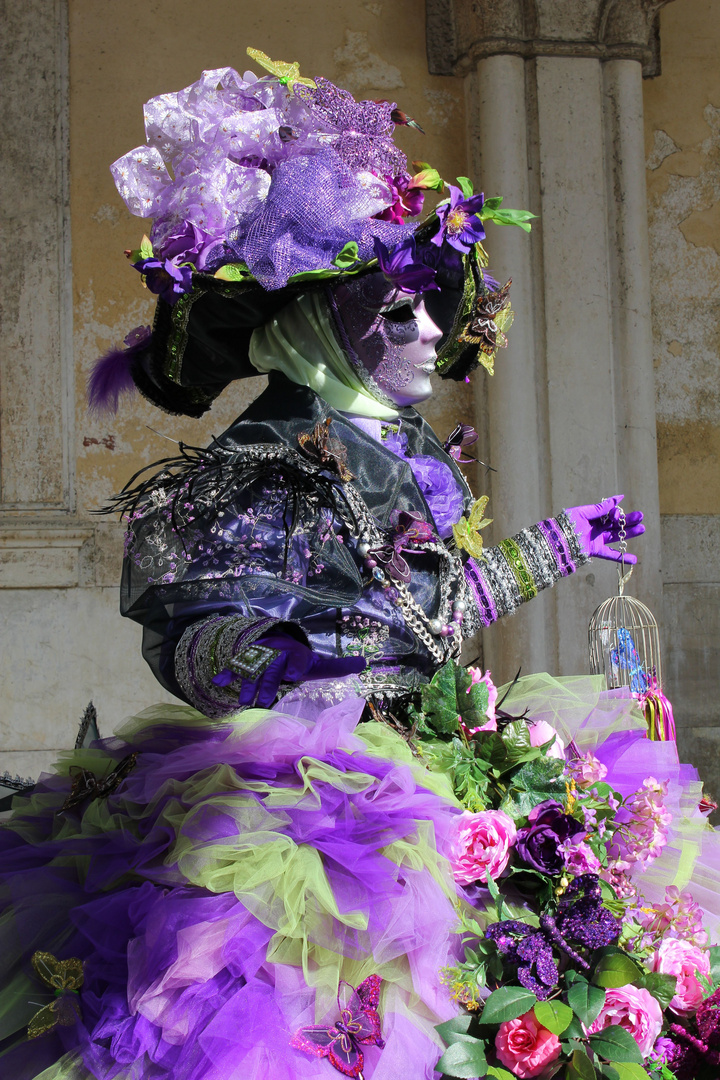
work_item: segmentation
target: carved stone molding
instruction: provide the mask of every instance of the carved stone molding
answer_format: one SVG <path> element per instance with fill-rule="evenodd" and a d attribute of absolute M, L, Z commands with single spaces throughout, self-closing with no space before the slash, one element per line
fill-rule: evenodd
<path fill-rule="evenodd" d="M 546 56 L 590 57 L 602 60 L 631 59 L 641 62 L 645 78 L 660 74 L 659 29 L 659 11 L 669 0 L 426 0 L 426 33 L 429 70 L 431 74 L 464 75 L 483 57 L 500 54 L 518 55 L 527 58 Z"/>

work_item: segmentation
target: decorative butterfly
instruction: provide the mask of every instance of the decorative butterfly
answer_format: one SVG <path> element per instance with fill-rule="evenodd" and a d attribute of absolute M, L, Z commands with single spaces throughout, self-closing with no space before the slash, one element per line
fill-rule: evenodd
<path fill-rule="evenodd" d="M 87 800 L 92 800 L 106 797 L 114 791 L 127 776 L 136 764 L 137 751 L 123 758 L 116 767 L 101 779 L 97 778 L 94 773 L 89 770 L 75 766 L 71 767 L 72 783 L 70 792 L 63 804 L 60 812 L 66 811 Z"/>
<path fill-rule="evenodd" d="M 617 649 L 611 649 L 610 656 L 614 676 L 619 679 L 621 674 L 627 674 L 630 678 L 630 689 L 635 693 L 645 693 L 649 687 L 648 677 L 641 663 L 633 638 L 627 629 L 621 627 L 617 629 L 618 645 Z M 623 678 L 620 684 L 624 684 Z"/>
<path fill-rule="evenodd" d="M 378 1045 L 381 1049 L 385 1045 L 381 1033 L 381 1024 L 377 1009 L 382 978 L 376 974 L 369 976 L 356 990 L 345 982 L 340 983 L 351 991 L 348 1004 L 343 1006 L 338 992 L 338 1008 L 340 1017 L 333 1026 L 318 1026 L 302 1028 L 291 1038 L 291 1045 L 295 1048 L 318 1058 L 326 1058 L 334 1068 L 345 1076 L 363 1080 L 364 1057 L 361 1045 Z"/>
<path fill-rule="evenodd" d="M 457 547 L 466 550 L 474 559 L 484 559 L 482 538 L 479 534 L 481 530 L 491 523 L 493 519 L 488 519 L 483 516 L 489 499 L 487 495 L 475 501 L 471 509 L 469 519 L 462 515 L 458 523 L 452 526 L 453 535 Z"/>
<path fill-rule="evenodd" d="M 396 511 L 391 514 L 391 520 L 394 529 L 393 544 L 399 551 L 407 547 L 429 541 L 435 537 L 432 527 L 425 521 L 420 513 L 412 511 Z"/>
<path fill-rule="evenodd" d="M 60 961 L 50 953 L 43 951 L 36 951 L 31 958 L 31 963 L 37 975 L 56 995 L 55 999 L 38 1011 L 32 1018 L 28 1026 L 28 1038 L 35 1038 L 51 1030 L 57 1026 L 72 1026 L 81 1019 L 81 1011 L 76 995 L 83 982 L 83 972 L 82 961 L 76 957 Z"/>
<path fill-rule="evenodd" d="M 313 88 L 317 87 L 315 81 L 308 78 L 302 78 L 299 73 L 299 65 L 296 61 L 291 63 L 280 61 L 273 61 L 263 51 L 248 47 L 247 54 L 261 66 L 277 78 L 283 85 L 289 85 L 301 84 Z"/>
<path fill-rule="evenodd" d="M 398 546 L 388 543 L 372 549 L 367 555 L 381 565 L 390 577 L 407 584 L 411 578 L 410 569 Z"/>
<path fill-rule="evenodd" d="M 298 435 L 298 441 L 302 451 L 317 464 L 324 468 L 337 473 L 343 482 L 351 480 L 354 476 L 347 467 L 347 454 L 345 446 L 338 440 L 330 437 L 330 426 L 333 419 L 328 417 L 325 421 L 320 421 L 316 424 L 312 434 L 302 433 Z"/>
<path fill-rule="evenodd" d="M 463 424 L 457 424 L 443 445 L 444 451 L 458 463 L 467 463 L 478 459 L 471 457 L 463 457 L 462 452 L 464 447 L 472 445 L 478 441 L 479 436 L 472 426 Z"/>
<path fill-rule="evenodd" d="M 504 286 L 486 294 L 477 296 L 474 309 L 468 322 L 458 340 L 465 343 L 477 345 L 486 359 L 480 358 L 484 366 L 492 373 L 495 354 L 498 348 L 507 347 L 507 338 L 504 332 L 511 324 L 513 315 L 508 298 L 511 285 L 511 279 Z"/>

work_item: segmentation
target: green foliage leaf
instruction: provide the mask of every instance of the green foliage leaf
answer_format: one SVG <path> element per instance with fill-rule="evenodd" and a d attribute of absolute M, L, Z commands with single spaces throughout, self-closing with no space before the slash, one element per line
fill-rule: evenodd
<path fill-rule="evenodd" d="M 410 182 L 409 187 L 439 191 L 443 189 L 445 183 L 436 169 L 432 168 L 427 162 L 413 162 L 413 166 L 416 171 L 414 176 Z"/>
<path fill-rule="evenodd" d="M 482 218 L 486 217 L 489 211 L 491 213 L 499 209 L 503 201 L 503 197 L 501 196 L 485 199 L 482 210 L 479 216 Z"/>
<path fill-rule="evenodd" d="M 539 1001 L 534 1007 L 534 1013 L 537 1021 L 551 1032 L 558 1036 L 565 1032 L 573 1018 L 573 1010 L 567 1005 L 556 999 Z"/>
<path fill-rule="evenodd" d="M 485 1077 L 487 1070 L 487 1065 L 484 1042 L 467 1036 L 463 1036 L 457 1041 L 452 1043 L 442 1056 L 436 1066 L 437 1070 L 450 1077 L 465 1078 Z"/>
<path fill-rule="evenodd" d="M 610 1071 L 611 1068 L 617 1080 L 647 1080 L 648 1074 L 643 1066 L 637 1063 L 627 1063 L 614 1061 L 604 1068 L 603 1075 L 607 1076 L 610 1080 L 614 1080 Z"/>
<path fill-rule="evenodd" d="M 492 1077 L 496 1080 L 516 1080 L 513 1074 L 503 1068 L 496 1066 L 489 1066 L 487 1073 L 487 1077 Z"/>
<path fill-rule="evenodd" d="M 154 253 L 152 243 L 147 235 L 143 235 L 139 250 L 140 259 L 153 258 Z"/>
<path fill-rule="evenodd" d="M 490 208 L 488 211 L 488 201 L 484 205 L 480 215 L 483 220 L 490 220 L 499 225 L 515 225 L 527 232 L 531 231 L 531 227 L 530 221 L 537 216 L 528 211 L 505 208 Z"/>
<path fill-rule="evenodd" d="M 455 669 L 455 663 L 449 659 L 436 673 L 429 684 L 422 687 L 421 692 L 422 709 L 428 723 L 439 734 L 451 734 L 458 729 L 458 708 Z"/>
<path fill-rule="evenodd" d="M 354 241 L 348 241 L 343 247 L 333 260 L 333 264 L 340 268 L 345 268 L 352 265 L 358 261 L 359 253 L 358 244 Z"/>
<path fill-rule="evenodd" d="M 596 1080 L 596 1072 L 592 1063 L 586 1054 L 579 1048 L 574 1050 L 571 1060 L 567 1067 L 566 1076 L 567 1080 Z"/>
<path fill-rule="evenodd" d="M 457 185 L 462 191 L 465 198 L 471 197 L 474 193 L 474 186 L 468 177 L 457 177 Z"/>
<path fill-rule="evenodd" d="M 489 692 L 487 686 L 484 682 L 472 683 L 472 676 L 468 669 L 456 664 L 455 668 L 456 686 L 456 696 L 458 711 L 466 725 L 471 728 L 482 726 L 487 720 L 487 711 L 489 703 Z"/>
<path fill-rule="evenodd" d="M 677 977 L 670 974 L 665 974 L 658 972 L 647 972 L 637 981 L 636 985 L 647 990 L 659 1003 L 663 1009 L 667 1008 L 675 994 L 677 985 Z"/>
<path fill-rule="evenodd" d="M 598 960 L 591 980 L 598 986 L 608 989 L 620 987 L 636 981 L 643 973 L 638 964 L 626 953 L 619 949 L 617 951 L 607 952 Z"/>
<path fill-rule="evenodd" d="M 566 794 L 565 781 L 562 775 L 564 764 L 561 760 L 539 756 L 523 764 L 513 776 L 507 791 L 500 804 L 500 808 L 515 818 L 526 817 L 532 808 L 542 802 L 553 798 L 563 802 Z"/>
<path fill-rule="evenodd" d="M 613 1063 L 633 1063 L 642 1064 L 643 1058 L 637 1042 L 630 1033 L 618 1025 L 610 1025 L 601 1031 L 589 1036 L 589 1042 L 594 1053 L 599 1056 L 607 1059 Z"/>
<path fill-rule="evenodd" d="M 252 275 L 245 263 L 242 262 L 238 263 L 229 263 L 219 268 L 214 275 L 215 278 L 231 282 L 243 281 L 252 278 Z"/>
<path fill-rule="evenodd" d="M 720 985 L 720 946 L 714 946 L 709 949 L 709 954 L 711 969 L 711 978 L 714 986 Z"/>
<path fill-rule="evenodd" d="M 589 1027 L 597 1017 L 605 1001 L 605 990 L 597 986 L 593 986 L 583 977 L 578 975 L 567 991 L 567 999 L 570 1006 L 581 1022 Z"/>
<path fill-rule="evenodd" d="M 536 995 L 530 991 L 520 986 L 505 986 L 495 991 L 486 999 L 481 1018 L 481 1024 L 499 1024 L 517 1018 L 533 1008 L 537 1001 Z"/>
<path fill-rule="evenodd" d="M 467 1035 L 470 1026 L 474 1018 L 470 1013 L 462 1013 L 450 1020 L 437 1025 L 435 1029 L 444 1041 L 449 1045 L 458 1040 L 458 1036 L 462 1036 Z"/>

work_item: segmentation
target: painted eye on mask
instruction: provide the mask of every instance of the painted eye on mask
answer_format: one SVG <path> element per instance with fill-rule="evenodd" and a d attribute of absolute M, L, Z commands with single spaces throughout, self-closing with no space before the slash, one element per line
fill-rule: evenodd
<path fill-rule="evenodd" d="M 408 303 L 404 303 L 393 308 L 380 312 L 381 317 L 389 321 L 396 323 L 405 323 L 410 322 L 416 319 L 416 314 L 414 308 Z"/>

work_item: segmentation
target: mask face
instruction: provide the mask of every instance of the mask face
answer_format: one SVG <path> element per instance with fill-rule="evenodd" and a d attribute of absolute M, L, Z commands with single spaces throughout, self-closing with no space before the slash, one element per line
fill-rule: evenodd
<path fill-rule="evenodd" d="M 436 346 L 443 334 L 427 313 L 422 296 L 403 293 L 393 287 L 380 271 L 344 282 L 333 289 L 335 313 L 346 341 L 342 343 L 350 354 L 351 362 L 362 367 L 388 398 L 398 406 L 413 405 L 427 398 L 433 393 L 429 375 L 435 370 Z"/>

